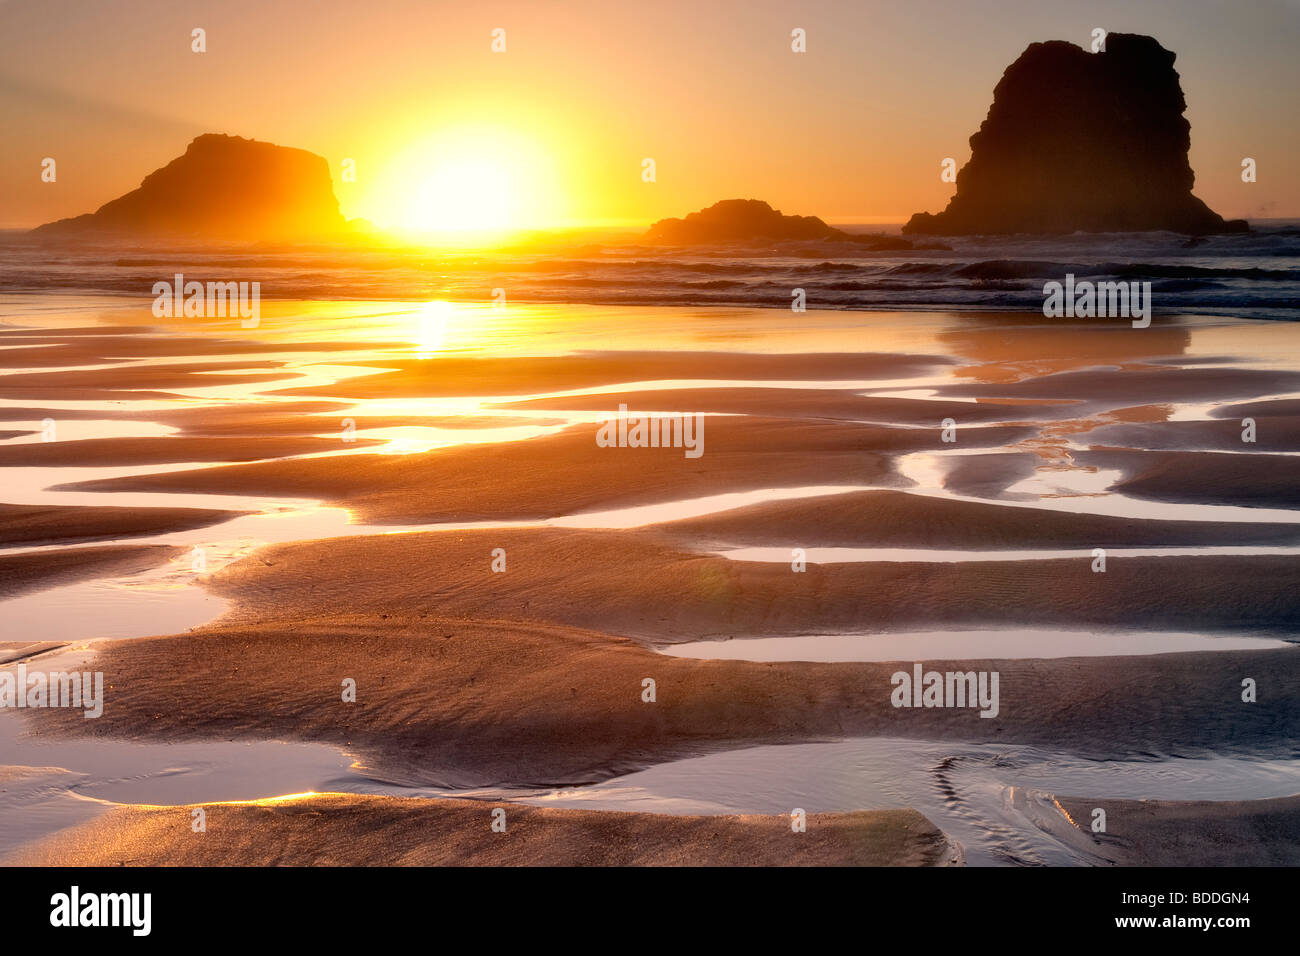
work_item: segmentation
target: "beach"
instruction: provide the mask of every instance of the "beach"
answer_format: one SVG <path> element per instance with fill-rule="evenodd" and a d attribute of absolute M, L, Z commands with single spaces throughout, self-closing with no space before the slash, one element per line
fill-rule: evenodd
<path fill-rule="evenodd" d="M 1292 322 L 1159 314 L 1150 327 L 999 312 L 870 312 L 655 306 L 266 300 L 257 329 L 222 320 L 158 320 L 138 297 L 12 294 L 4 298 L 0 532 L 2 667 L 104 673 L 103 717 L 57 707 L 3 713 L 0 853 L 7 864 L 345 864 L 1296 864 L 1300 790 L 1299 511 L 1300 330 Z M 998 706 L 897 706 L 898 673 L 997 674 Z M 597 431 L 619 412 L 696 421 L 700 455 L 681 447 L 601 447 Z M 187 828 L 194 807 L 207 807 L 207 833 Z M 488 829 L 494 806 L 512 821 L 504 834 Z M 1106 808 L 1107 831 L 1088 829 L 1093 809 Z"/>

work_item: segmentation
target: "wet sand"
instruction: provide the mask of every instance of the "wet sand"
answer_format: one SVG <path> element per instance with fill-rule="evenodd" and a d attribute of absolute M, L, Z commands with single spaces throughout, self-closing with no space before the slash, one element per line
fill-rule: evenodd
<path fill-rule="evenodd" d="M 143 327 L 101 327 L 82 329 L 60 329 L 50 332 L 17 329 L 3 330 L 6 343 L 16 347 L 0 350 L 0 368 L 33 369 L 120 363 L 150 357 L 202 357 L 214 355 L 259 355 L 268 351 L 268 345 L 253 330 L 237 338 L 209 335 L 157 335 L 155 329 Z M 278 353 L 315 353 L 348 352 L 364 348 L 402 346 L 398 342 L 342 341 L 324 339 L 317 341 L 276 340 L 273 350 Z"/>
<path fill-rule="evenodd" d="M 996 400 L 1005 397 L 1064 399 L 1087 401 L 1110 400 L 1119 394 L 1130 404 L 1146 404 L 1156 402 L 1191 402 L 1252 397 L 1260 394 L 1300 391 L 1300 372 L 1234 368 L 1183 368 L 1145 364 L 1121 369 L 1100 367 L 1039 376 L 1006 384 L 979 384 L 948 386 L 940 390 L 941 395 L 980 397 Z"/>
<path fill-rule="evenodd" d="M 1232 866 L 1294 866 L 1300 858 L 1300 797 L 1253 801 L 1124 801 L 1058 797 L 1058 802 L 1068 815 L 1068 819 L 1054 821 L 1053 830 L 1089 850 L 1107 864 L 1125 866 Z M 1094 808 L 1106 811 L 1106 832 L 1098 835 L 1090 832 Z"/>
<path fill-rule="evenodd" d="M 913 661 L 901 640 L 896 663 L 698 660 L 659 654 L 657 646 L 704 640 L 856 633 L 884 641 L 925 628 L 1043 628 L 1118 633 L 1177 630 L 1290 637 L 1300 633 L 1296 556 L 1300 526 L 1276 512 L 1249 522 L 1223 504 L 1296 508 L 1294 456 L 1078 447 L 1106 427 L 1132 439 L 1162 428 L 1177 403 L 1264 402 L 1300 388 L 1300 370 L 1178 366 L 1197 329 L 1058 330 L 959 324 L 936 335 L 936 352 L 757 353 L 644 350 L 531 356 L 445 355 L 320 358 L 376 372 L 291 388 L 282 360 L 177 364 L 124 365 L 92 336 L 80 348 L 103 353 L 108 368 L 20 373 L 0 384 L 0 399 L 152 401 L 160 390 L 240 384 L 226 400 L 153 411 L 106 407 L 104 419 L 133 416 L 182 428 L 188 437 L 114 437 L 0 447 L 14 464 L 95 468 L 245 456 L 272 460 L 114 477 L 84 476 L 62 487 L 109 502 L 117 491 L 184 493 L 327 501 L 376 526 L 363 535 L 269 546 L 197 580 L 231 603 L 226 616 L 188 632 L 97 643 L 93 661 L 111 690 L 100 720 L 51 709 L 27 715 L 36 733 L 136 741 L 279 740 L 322 742 L 348 751 L 378 780 L 449 787 L 579 785 L 676 759 L 752 746 L 873 737 L 1022 744 L 1115 760 L 1233 754 L 1264 760 L 1290 757 L 1300 729 L 1300 649 L 1226 650 L 1154 655 L 943 662 L 942 669 L 1000 672 L 1001 713 L 987 721 L 973 709 L 894 709 L 890 676 Z M 213 805 L 207 835 L 191 837 L 185 810 L 128 805 L 41 845 L 40 862 L 378 863 L 937 862 L 949 852 L 920 815 L 839 814 L 816 818 L 823 836 L 792 852 L 786 819 L 523 809 L 514 846 L 488 831 L 485 803 L 325 795 L 288 801 Z M 1225 821 L 1245 843 L 1239 859 L 1295 862 L 1295 805 L 1162 806 L 1115 862 L 1159 859 L 1165 819 Z M 508 527 L 375 533 L 420 522 L 576 522 L 589 512 L 660 504 L 669 519 L 687 498 L 833 485 L 849 493 L 780 501 L 632 528 Z M 571 422 L 553 434 L 408 453 L 285 457 L 341 446 L 328 432 L 342 416 L 379 428 L 425 425 L 453 430 Z M 0 557 L 7 587 L 24 590 L 163 563 L 176 549 L 145 544 Z M 600 449 L 592 420 L 625 402 L 636 411 L 708 411 L 701 459 L 674 449 Z M 860 560 L 807 566 L 727 559 L 711 550 L 744 545 L 1025 551 L 1017 560 Z M 131 521 L 98 505 L 80 514 L 23 517 L 35 529 L 124 535 L 221 513 L 136 512 Z M 1095 486 L 1113 469 L 1125 495 L 1208 506 L 1191 520 L 1110 517 L 1098 508 L 1118 496 Z M 1077 496 L 1008 490 L 1045 465 L 1082 486 Z M 1207 548 L 1204 554 L 1110 557 L 1104 575 L 1090 568 L 1096 548 Z M 1216 419 L 1167 430 L 1192 441 L 1237 423 Z M 1294 434 L 1294 410 L 1279 407 L 1275 435 Z M 1034 558 L 1032 551 L 1079 549 L 1078 558 Z M 958 442 L 942 441 L 942 418 L 959 421 Z M 1242 679 L 1258 681 L 1258 702 L 1241 701 Z M 1253 818 L 1284 827 L 1274 845 Z M 1011 507 L 1018 496 L 1065 509 Z M 602 395 L 549 395 L 585 387 L 611 389 Z M 347 678 L 357 681 L 356 703 L 340 699 Z M 505 549 L 507 570 L 492 572 L 495 548 Z M 954 466 L 933 484 L 928 476 L 938 461 Z M 464 401 L 459 414 L 438 407 L 441 398 Z M 642 700 L 645 678 L 655 680 L 655 701 Z"/>
<path fill-rule="evenodd" d="M 1075 458 L 1085 464 L 1123 471 L 1124 477 L 1114 486 L 1130 496 L 1158 501 L 1211 504 L 1232 504 L 1263 508 L 1300 508 L 1300 456 L 1257 453 L 1232 454 L 1219 452 L 1146 452 L 1112 449 L 1077 452 Z"/>
<path fill-rule="evenodd" d="M 53 371 L 9 373 L 0 378 L 0 398 L 30 400 L 77 401 L 176 398 L 176 394 L 162 390 L 199 388 L 221 385 L 247 386 L 279 381 L 293 377 L 289 372 L 248 372 L 247 369 L 277 369 L 283 367 L 280 361 L 253 361 L 139 365 L 113 365 L 95 368 Z"/>
<path fill-rule="evenodd" d="M 533 395 L 538 393 L 592 388 L 653 380 L 846 380 L 907 378 L 952 362 L 942 356 L 860 352 L 821 354 L 750 354 L 734 352 L 586 352 L 572 355 L 521 357 L 479 357 L 439 356 L 436 361 L 404 360 L 382 363 L 394 370 L 331 385 L 277 390 L 280 395 L 321 395 L 354 399 L 420 397 Z"/>
<path fill-rule="evenodd" d="M 78 547 L 49 552 L 0 555 L 0 597 L 8 598 L 61 584 L 110 576 L 131 574 L 159 566 L 183 549 L 157 545 L 116 545 L 99 547 Z M 39 635 L 23 635 L 31 639 L 39 639 Z"/>
<path fill-rule="evenodd" d="M 547 427 L 565 425 L 564 419 L 528 418 L 501 415 L 457 416 L 449 415 L 363 416 L 347 413 L 349 406 L 343 403 L 315 403 L 306 407 L 315 414 L 296 414 L 300 403 L 285 403 L 272 406 L 260 405 L 214 409 L 209 407 L 189 409 L 176 413 L 162 412 L 155 416 L 157 420 L 173 424 L 187 434 L 208 436 L 253 435 L 301 436 L 331 434 L 336 442 L 345 418 L 358 433 L 373 429 L 424 427 L 463 430 L 501 428 L 527 425 Z M 372 444 L 359 435 L 357 445 Z"/>
<path fill-rule="evenodd" d="M 175 508 L 119 508 L 103 506 L 39 506 L 0 504 L 0 547 L 79 543 L 123 537 L 156 535 L 174 531 L 207 527 L 236 517 L 240 512 L 209 509 Z"/>
<path fill-rule="evenodd" d="M 1025 478 L 1032 476 L 1042 462 L 1039 456 L 1031 452 L 998 452 L 984 455 L 963 455 L 951 462 L 943 480 L 944 488 L 956 494 L 984 498 L 1000 498 L 1008 487 Z"/>
<path fill-rule="evenodd" d="M 1221 406 L 1211 411 L 1210 416 L 1217 418 L 1240 419 L 1246 417 L 1267 418 L 1300 416 L 1300 399 L 1282 399 L 1256 402 L 1251 402 Z"/>
<path fill-rule="evenodd" d="M 277 617 L 256 612 L 238 623 L 202 628 L 179 637 L 110 642 L 94 658 L 114 692 L 102 718 L 90 722 L 63 710 L 33 714 L 39 731 L 115 736 L 148 741 L 259 738 L 326 742 L 348 749 L 384 779 L 438 786 L 569 785 L 591 782 L 664 760 L 739 746 L 878 735 L 1036 744 L 1096 755 L 1196 754 L 1211 751 L 1281 756 L 1300 732 L 1300 651 L 1294 649 L 1211 652 L 1114 658 L 944 662 L 943 670 L 997 670 L 1001 675 L 1000 716 L 982 720 L 974 709 L 895 709 L 889 701 L 898 664 L 828 664 L 693 660 L 663 656 L 636 642 L 576 627 L 534 623 L 534 609 L 516 603 L 515 617 L 496 620 L 447 614 L 437 599 L 420 593 L 423 577 L 414 577 L 405 608 L 359 581 L 353 593 L 364 606 L 348 611 L 282 586 L 271 591 L 283 608 Z M 1247 676 L 1259 681 L 1259 702 L 1242 704 L 1239 688 Z M 656 702 L 641 699 L 646 677 L 656 681 Z M 341 700 L 346 679 L 356 681 L 356 703 Z"/>
<path fill-rule="evenodd" d="M 21 446 L 0 446 L 0 467 L 70 467 L 152 465 L 206 461 L 250 461 L 348 450 L 340 438 L 280 437 L 195 438 L 180 436 L 162 440 L 155 438 L 107 438 L 46 442 Z M 374 440 L 357 437 L 351 443 L 362 448 L 380 443 Z"/>
<path fill-rule="evenodd" d="M 1090 550 L 1073 559 L 963 562 L 855 562 L 813 566 L 797 574 L 788 563 L 738 561 L 686 549 L 651 530 L 638 532 L 549 529 L 504 529 L 352 538 L 271 547 L 213 577 L 208 586 L 237 603 L 234 619 L 244 622 L 387 612 L 393 620 L 418 613 L 491 622 L 511 617 L 596 630 L 660 643 L 713 637 L 902 630 L 944 625 L 991 626 L 1017 621 L 1030 626 L 1092 625 L 1119 628 L 1293 631 L 1300 622 L 1295 555 L 1142 557 L 1110 558 L 1106 573 L 1093 573 Z M 490 567 L 495 547 L 506 551 L 507 572 L 494 574 Z M 325 567 L 340 572 L 321 581 Z"/>
<path fill-rule="evenodd" d="M 568 514 L 766 488 L 820 485 L 906 484 L 891 471 L 889 455 L 946 448 L 940 428 L 922 429 L 745 416 L 705 418 L 702 456 L 690 459 L 682 448 L 601 448 L 595 443 L 597 424 L 577 425 L 555 434 L 512 443 L 462 446 L 403 456 L 375 455 L 271 461 L 248 465 L 142 475 L 66 484 L 67 489 L 99 491 L 146 491 L 315 497 L 353 510 L 366 520 L 398 523 L 544 519 Z M 988 425 L 963 429 L 963 447 L 997 447 L 1033 434 L 1029 427 Z"/>
<path fill-rule="evenodd" d="M 1207 421 L 1177 421 L 1148 425 L 1122 425 L 1102 427 L 1082 435 L 1080 440 L 1090 445 L 1166 451 L 1216 451 L 1246 454 L 1300 451 L 1300 416 L 1288 415 L 1267 417 L 1262 415 L 1256 420 L 1253 443 L 1243 441 L 1243 426 L 1240 419 Z"/>
<path fill-rule="evenodd" d="M 880 490 L 768 503 L 662 524 L 663 532 L 705 545 L 875 546 L 985 550 L 1078 548 L 1090 556 L 1091 548 L 1249 544 L 1300 545 L 1300 524 L 1282 524 L 1121 518 L 942 498 L 899 491 Z M 985 455 L 966 456 L 983 462 Z M 950 472 L 948 488 L 954 485 Z"/>
<path fill-rule="evenodd" d="M 806 832 L 793 833 L 789 816 L 691 816 L 548 809 L 505 803 L 323 794 L 244 804 L 206 806 L 206 833 L 191 832 L 191 807 L 120 807 L 88 824 L 63 832 L 0 861 L 2 865 L 115 866 L 931 866 L 953 862 L 954 851 L 932 824 L 916 811 L 889 810 L 807 815 Z M 505 832 L 492 832 L 492 809 L 505 809 Z"/>
<path fill-rule="evenodd" d="M 817 418 L 939 428 L 943 419 L 950 417 L 962 424 L 1005 422 L 1053 414 L 1051 407 L 982 401 L 972 402 L 869 396 L 848 389 L 753 388 L 739 386 L 726 388 L 701 388 L 615 391 L 501 403 L 493 407 L 526 410 L 583 410 L 607 413 L 624 403 L 632 410 L 692 413 L 701 412 L 796 418 Z M 1065 406 L 1054 413 L 1064 417 L 1069 412 Z"/>
<path fill-rule="evenodd" d="M 461 446 L 405 456 L 372 455 L 280 461 L 76 483 L 67 487 L 95 491 L 123 490 L 220 494 L 249 493 L 318 498 L 350 508 L 367 520 L 394 522 L 524 520 L 763 488 L 835 484 L 903 484 L 891 471 L 888 453 L 942 447 L 939 430 L 888 429 L 877 426 L 795 420 L 729 417 L 705 419 L 703 456 L 688 459 L 683 448 L 600 448 L 595 441 L 597 425 L 578 425 L 554 435 L 503 444 Z M 1022 429 L 990 427 L 966 429 L 968 444 L 999 445 L 1024 433 Z"/>

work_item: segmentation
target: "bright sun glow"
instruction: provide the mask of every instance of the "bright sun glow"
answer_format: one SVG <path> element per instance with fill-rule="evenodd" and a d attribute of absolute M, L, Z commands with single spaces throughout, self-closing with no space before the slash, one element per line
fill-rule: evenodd
<path fill-rule="evenodd" d="M 482 126 L 457 126 L 429 134 L 397 151 L 377 174 L 370 212 L 378 225 L 421 235 L 443 234 L 498 233 L 540 227 L 563 213 L 564 191 L 557 186 L 555 158 L 530 137 L 518 131 Z"/>
<path fill-rule="evenodd" d="M 500 231 L 517 225 L 516 174 L 499 161 L 485 157 L 463 157 L 450 159 L 432 168 L 415 190 L 403 224 L 409 230 L 434 232 L 476 230 Z"/>

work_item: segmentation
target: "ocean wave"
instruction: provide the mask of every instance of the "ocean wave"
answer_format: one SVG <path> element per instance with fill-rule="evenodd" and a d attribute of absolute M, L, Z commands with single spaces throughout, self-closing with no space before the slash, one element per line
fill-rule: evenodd
<path fill-rule="evenodd" d="M 803 289 L 808 309 L 988 309 L 1041 311 L 1044 283 L 1073 274 L 1078 280 L 1151 281 L 1155 312 L 1205 313 L 1300 320 L 1300 229 L 1287 228 L 1194 240 L 1170 234 L 1079 235 L 1049 238 L 1021 236 L 952 240 L 952 249 L 910 249 L 888 252 L 829 249 L 822 243 L 786 244 L 766 255 L 723 247 L 664 253 L 637 246 L 583 247 L 579 254 L 528 252 L 255 247 L 151 249 L 105 244 L 69 249 L 34 247 L 12 236 L 0 237 L 0 292 L 103 292 L 151 297 L 153 285 L 178 273 L 200 281 L 259 281 L 263 298 L 327 298 L 488 301 L 494 288 L 506 288 L 511 301 L 789 308 L 796 289 Z"/>
<path fill-rule="evenodd" d="M 1220 279 L 1240 278 L 1261 281 L 1300 281 L 1300 269 L 1265 269 L 1257 267 L 1201 266 L 1146 262 L 1073 263 L 1037 260 L 987 260 L 963 265 L 955 269 L 954 275 L 976 279 L 1019 279 L 1052 280 L 1069 274 L 1086 278 L 1113 278 L 1147 280 L 1202 277 Z"/>

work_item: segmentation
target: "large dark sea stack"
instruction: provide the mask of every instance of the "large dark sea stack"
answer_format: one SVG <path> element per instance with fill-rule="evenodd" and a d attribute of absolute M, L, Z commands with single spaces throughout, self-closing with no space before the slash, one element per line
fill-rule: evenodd
<path fill-rule="evenodd" d="M 1226 221 L 1191 194 L 1195 176 L 1188 162 L 1190 127 L 1183 115 L 1186 106 L 1172 54 L 1149 36 L 1110 33 L 1103 52 L 1091 53 L 1063 40 L 1031 44 L 1004 73 L 985 121 L 970 140 L 973 155 L 957 175 L 956 194 L 940 214 L 916 213 L 903 232 L 938 235 L 1169 230 L 1193 234 L 1246 231 L 1245 221 Z"/>
<path fill-rule="evenodd" d="M 145 177 L 140 187 L 100 207 L 96 212 L 48 223 L 32 232 L 43 238 L 93 238 L 106 237 L 145 238 L 184 237 L 200 239 L 257 240 L 294 240 L 336 237 L 347 228 L 333 188 L 327 160 L 308 151 L 222 134 L 203 134 L 193 140 L 183 155 Z"/>

